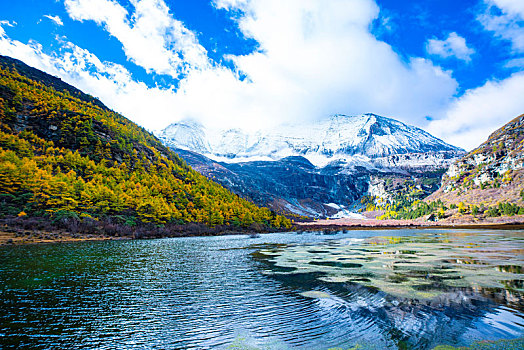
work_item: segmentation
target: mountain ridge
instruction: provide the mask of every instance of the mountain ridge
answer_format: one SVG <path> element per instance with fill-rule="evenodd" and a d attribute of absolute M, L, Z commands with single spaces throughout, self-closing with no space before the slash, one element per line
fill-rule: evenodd
<path fill-rule="evenodd" d="M 419 128 L 405 124 L 396 120 L 369 113 L 358 116 L 334 115 L 330 118 L 313 124 L 287 125 L 265 131 L 247 133 L 237 129 L 225 129 L 221 130 L 209 129 L 196 122 L 186 121 L 174 123 L 156 134 L 169 147 L 189 150 L 205 155 L 213 160 L 225 162 L 243 162 L 259 160 L 277 160 L 292 156 L 302 156 L 317 166 L 324 166 L 333 161 L 346 161 L 350 163 L 355 157 L 362 156 L 370 159 L 364 160 L 371 164 L 373 159 L 403 154 L 446 151 L 453 152 L 464 152 L 460 148 L 450 145 Z"/>
<path fill-rule="evenodd" d="M 479 146 L 466 154 L 450 166 L 443 178 L 441 189 L 430 196 L 428 200 L 441 200 L 445 203 L 451 203 L 456 204 L 462 202 L 474 205 L 490 206 L 492 201 L 501 202 L 524 203 L 524 163 L 524 113 L 495 131 Z"/>

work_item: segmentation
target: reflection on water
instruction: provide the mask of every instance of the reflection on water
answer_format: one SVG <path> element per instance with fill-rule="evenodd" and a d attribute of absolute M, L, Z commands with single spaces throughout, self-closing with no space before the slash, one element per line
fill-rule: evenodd
<path fill-rule="evenodd" d="M 524 236 L 521 232 L 481 231 L 398 230 L 394 231 L 356 231 L 326 235 L 320 233 L 274 234 L 251 238 L 247 236 L 191 238 L 117 242 L 87 242 L 75 244 L 0 248 L 0 348 L 54 348 L 259 349 L 349 349 L 359 345 L 361 349 L 432 349 L 441 343 L 467 347 L 476 341 L 523 338 L 524 334 L 523 275 Z"/>
<path fill-rule="evenodd" d="M 497 235 L 481 234 L 467 236 L 447 234 L 394 237 L 349 238 L 308 244 L 295 244 L 284 247 L 261 249 L 253 256 L 271 263 L 273 273 L 282 274 L 282 268 L 288 269 L 288 273 L 321 273 L 320 281 L 338 283 L 353 282 L 383 291 L 393 296 L 415 299 L 433 299 L 449 292 L 469 290 L 482 293 L 496 290 L 505 296 L 508 301 L 518 308 L 523 305 L 522 290 L 524 256 L 522 248 L 523 240 L 519 237 L 511 239 L 504 239 Z"/>

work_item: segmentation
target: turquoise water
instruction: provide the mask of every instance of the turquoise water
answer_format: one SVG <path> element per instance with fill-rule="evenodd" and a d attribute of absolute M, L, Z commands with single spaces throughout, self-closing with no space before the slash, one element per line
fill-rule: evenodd
<path fill-rule="evenodd" d="M 0 248 L 0 348 L 50 349 L 55 348 L 118 349 L 349 349 L 358 345 L 362 349 L 432 349 L 438 345 L 470 346 L 474 342 L 524 338 L 524 310 L 523 287 L 524 231 L 393 230 L 389 231 L 353 231 L 325 234 L 320 232 L 273 234 L 252 238 L 245 236 L 201 237 L 135 241 L 116 241 L 7 247 Z"/>

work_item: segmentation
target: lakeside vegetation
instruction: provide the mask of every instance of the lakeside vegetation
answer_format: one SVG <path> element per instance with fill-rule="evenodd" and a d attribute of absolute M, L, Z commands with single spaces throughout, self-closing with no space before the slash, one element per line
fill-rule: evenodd
<path fill-rule="evenodd" d="M 504 216 L 508 217 L 518 215 L 524 215 L 524 172 L 522 152 L 524 151 L 524 115 L 520 115 L 507 123 L 489 136 L 488 140 L 453 163 L 448 170 L 442 177 L 442 181 L 432 188 L 425 185 L 436 183 L 415 183 L 409 180 L 404 182 L 399 186 L 389 186 L 390 178 L 385 178 L 380 184 L 384 190 L 371 192 L 379 195 L 363 197 L 361 201 L 365 211 L 377 211 L 382 212 L 378 219 L 415 219 L 424 217 L 428 220 L 437 221 L 448 218 L 455 219 L 469 214 L 474 220 Z"/>
<path fill-rule="evenodd" d="M 364 196 L 360 202 L 366 206 L 366 211 L 383 211 L 384 213 L 376 218 L 382 220 L 394 219 L 397 220 L 411 220 L 427 216 L 427 220 L 436 221 L 444 219 L 453 213 L 457 213 L 463 215 L 471 215 L 475 217 L 498 217 L 505 216 L 524 215 L 524 206 L 515 203 L 501 202 L 494 205 L 489 205 L 482 203 L 478 205 L 463 202 L 447 204 L 440 199 L 433 201 L 423 201 L 424 198 L 415 192 L 413 192 L 409 195 L 401 194 L 396 194 L 391 201 L 385 200 L 371 196 Z M 520 194 L 524 200 L 524 189 Z"/>
<path fill-rule="evenodd" d="M 110 110 L 98 101 L 53 77 L 29 67 L 16 60 L 0 57 L 0 218 L 13 217 L 23 218 L 38 217 L 57 223 L 65 220 L 81 222 L 108 220 L 116 224 L 132 227 L 139 225 L 181 225 L 196 223 L 210 227 L 225 226 L 248 228 L 254 225 L 271 228 L 288 228 L 292 226 L 289 219 L 241 198 L 193 170 L 177 155 L 165 147 L 153 135 L 122 116 Z"/>

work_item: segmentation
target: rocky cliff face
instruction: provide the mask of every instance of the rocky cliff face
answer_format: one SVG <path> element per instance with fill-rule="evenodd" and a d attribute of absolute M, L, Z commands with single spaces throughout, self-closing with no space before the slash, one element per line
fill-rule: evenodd
<path fill-rule="evenodd" d="M 487 141 L 452 164 L 444 176 L 441 189 L 427 199 L 432 200 L 441 199 L 446 202 L 455 203 L 462 201 L 471 204 L 481 204 L 492 205 L 498 202 L 522 202 L 521 192 L 524 188 L 524 115 L 521 115 L 491 134 Z"/>
<path fill-rule="evenodd" d="M 331 216 L 359 205 L 359 199 L 366 194 L 390 200 L 406 183 L 428 194 L 437 189 L 443 172 L 463 151 L 440 140 L 419 129 L 388 118 L 368 114 L 354 117 L 337 115 L 326 121 L 314 125 L 290 126 L 264 133 L 247 134 L 239 130 L 208 130 L 201 125 L 193 122 L 175 123 L 158 134 L 162 141 L 173 149 L 198 171 L 238 194 L 260 204 L 267 205 L 276 210 L 314 217 Z"/>
<path fill-rule="evenodd" d="M 260 161 L 237 163 L 216 162 L 206 157 L 187 150 L 176 149 L 174 150 L 198 171 L 236 193 L 257 203 L 262 203 L 279 212 L 289 212 L 310 217 L 329 216 L 338 213 L 338 206 L 333 206 L 332 203 L 348 205 L 357 200 L 367 189 L 368 173 L 354 174 L 337 173 L 336 169 L 329 167 L 320 169 L 311 164 L 308 160 L 302 157 L 290 157 L 275 161 Z"/>

